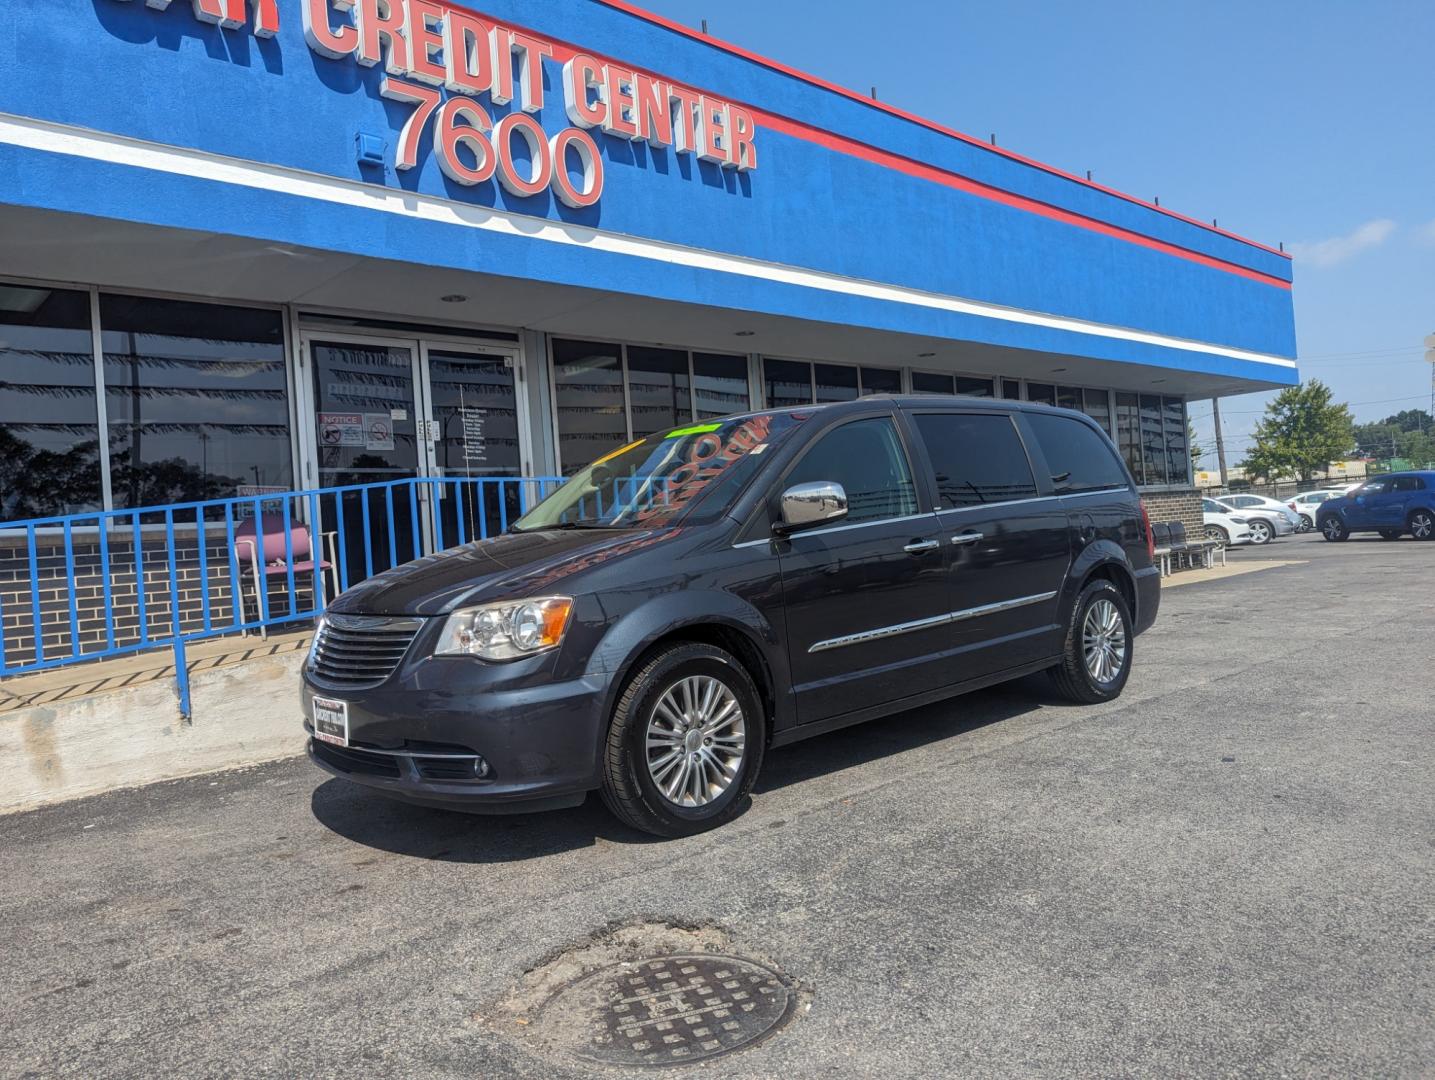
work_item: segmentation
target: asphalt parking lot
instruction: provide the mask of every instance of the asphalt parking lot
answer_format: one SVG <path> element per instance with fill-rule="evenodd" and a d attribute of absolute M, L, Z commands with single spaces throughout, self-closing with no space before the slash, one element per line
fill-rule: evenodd
<path fill-rule="evenodd" d="M 0 821 L 0 1075 L 578 1077 L 592 1068 L 551 1052 L 515 991 L 528 972 L 624 923 L 682 926 L 786 973 L 801 993 L 790 1024 L 758 1046 L 687 1071 L 738 1077 L 1031 1075 L 1410 1076 L 1435 1074 L 1435 722 L 1429 689 L 1435 626 L 1435 544 L 1360 538 L 1336 546 L 1311 535 L 1231 554 L 1232 563 L 1296 559 L 1299 563 L 1167 590 L 1157 627 L 1137 641 L 1137 668 L 1122 700 L 1097 709 L 1058 705 L 1030 680 L 773 752 L 749 812 L 729 827 L 691 840 L 657 842 L 622 829 L 597 804 L 549 815 L 487 820 L 388 804 L 320 774 L 303 760 L 106 796 Z M 629 950 L 664 930 L 630 930 Z"/>

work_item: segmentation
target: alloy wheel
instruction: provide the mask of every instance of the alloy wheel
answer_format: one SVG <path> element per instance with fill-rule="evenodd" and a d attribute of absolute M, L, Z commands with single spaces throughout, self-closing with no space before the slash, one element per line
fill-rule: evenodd
<path fill-rule="evenodd" d="M 1107 599 L 1100 599 L 1090 606 L 1083 623 L 1083 652 L 1087 672 L 1094 681 L 1103 684 L 1113 682 L 1123 670 L 1127 655 L 1127 636 L 1124 623 L 1114 603 Z"/>
<path fill-rule="evenodd" d="M 1344 529 L 1343 525 L 1338 518 L 1331 516 L 1323 521 L 1321 527 L 1324 536 L 1329 540 L 1339 540 L 1343 535 Z"/>
<path fill-rule="evenodd" d="M 1429 540 L 1435 533 L 1435 517 L 1428 512 L 1420 511 L 1411 516 L 1410 525 L 1412 536 L 1418 540 Z"/>
<path fill-rule="evenodd" d="M 732 785 L 740 772 L 747 742 L 743 711 L 735 695 L 721 680 L 707 675 L 684 677 L 666 690 L 654 706 L 646 732 L 647 765 L 651 779 L 664 798 L 675 805 L 690 808 L 706 806 L 723 795 Z"/>
<path fill-rule="evenodd" d="M 1253 543 L 1259 545 L 1267 543 L 1272 539 L 1272 529 L 1270 525 L 1263 521 L 1252 521 L 1249 526 L 1252 534 Z"/>

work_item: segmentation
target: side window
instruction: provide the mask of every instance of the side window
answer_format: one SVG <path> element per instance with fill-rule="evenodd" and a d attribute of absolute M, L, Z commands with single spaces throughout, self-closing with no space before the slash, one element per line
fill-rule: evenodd
<path fill-rule="evenodd" d="M 829 481 L 841 484 L 847 493 L 849 512 L 843 523 L 858 523 L 911 515 L 917 513 L 917 500 L 911 471 L 894 423 L 890 418 L 880 417 L 847 423 L 821 436 L 783 482 L 784 489 L 807 482 Z"/>
<path fill-rule="evenodd" d="M 1064 473 L 1068 476 L 1057 484 L 1058 490 L 1066 492 L 1082 492 L 1129 486 L 1128 477 L 1107 440 L 1079 421 L 1068 417 L 1045 414 L 1030 414 L 1027 418 L 1033 429 L 1055 480 Z"/>
<path fill-rule="evenodd" d="M 1393 483 L 1392 490 L 1398 492 L 1409 492 L 1423 490 L 1425 486 L 1423 481 L 1417 477 L 1401 477 L 1394 479 Z"/>
<path fill-rule="evenodd" d="M 1003 413 L 981 414 L 953 414 L 919 413 L 914 417 L 933 464 L 941 510 L 1034 497 L 1037 489 L 1028 457 L 1010 416 Z"/>
<path fill-rule="evenodd" d="M 1359 490 L 1359 494 L 1366 495 L 1370 495 L 1382 493 L 1389 490 L 1389 480 L 1374 480 L 1367 483 Z"/>

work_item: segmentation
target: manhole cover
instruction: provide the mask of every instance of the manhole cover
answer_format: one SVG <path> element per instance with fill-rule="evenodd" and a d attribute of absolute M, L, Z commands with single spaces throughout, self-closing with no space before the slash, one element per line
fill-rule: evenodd
<path fill-rule="evenodd" d="M 724 956 L 680 955 L 607 967 L 582 978 L 553 996 L 544 1008 L 544 1025 L 565 1027 L 571 1034 L 567 1048 L 575 1056 L 596 1063 L 618 1066 L 670 1066 L 704 1060 L 754 1044 L 787 1020 L 796 1005 L 796 994 L 788 981 L 769 968 L 747 960 Z"/>

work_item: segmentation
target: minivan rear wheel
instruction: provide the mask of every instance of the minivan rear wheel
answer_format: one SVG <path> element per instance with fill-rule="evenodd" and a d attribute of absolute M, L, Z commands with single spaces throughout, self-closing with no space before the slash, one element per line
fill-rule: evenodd
<path fill-rule="evenodd" d="M 645 659 L 627 681 L 614 712 L 604 753 L 603 801 L 618 818 L 637 829 L 667 838 L 695 834 L 724 824 L 741 813 L 760 769 L 765 743 L 765 719 L 756 687 L 743 665 L 727 651 L 706 644 L 684 643 L 662 649 Z"/>
<path fill-rule="evenodd" d="M 1077 598 L 1067 630 L 1063 661 L 1049 671 L 1056 689 L 1060 695 L 1076 703 L 1093 704 L 1115 699 L 1122 692 L 1131 671 L 1133 636 L 1130 613 L 1124 596 L 1110 580 L 1099 578 L 1088 583 Z"/>

